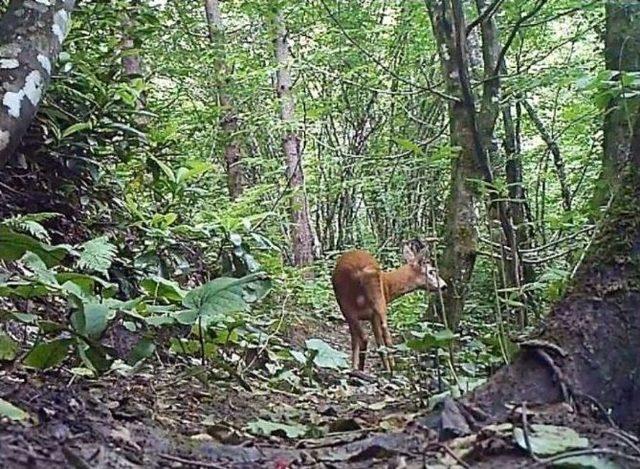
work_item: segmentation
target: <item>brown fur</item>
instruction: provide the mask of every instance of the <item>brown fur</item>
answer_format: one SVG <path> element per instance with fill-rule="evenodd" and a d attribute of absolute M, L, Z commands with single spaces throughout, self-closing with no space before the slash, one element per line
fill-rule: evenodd
<path fill-rule="evenodd" d="M 396 298 L 417 289 L 435 289 L 439 287 L 431 285 L 425 275 L 426 269 L 433 269 L 423 254 L 413 254 L 405 251 L 405 257 L 408 263 L 394 270 L 383 272 L 375 258 L 369 252 L 362 250 L 353 250 L 345 253 L 338 259 L 332 277 L 333 289 L 340 308 L 349 326 L 352 348 L 352 367 L 360 370 L 364 369 L 368 339 L 365 335 L 360 322 L 364 320 L 371 321 L 375 340 L 378 347 L 384 345 L 387 349 L 393 346 L 387 320 L 387 305 Z M 381 353 L 384 366 L 390 372 L 395 365 L 393 358 Z M 440 288 L 446 287 L 443 281 L 438 278 Z"/>

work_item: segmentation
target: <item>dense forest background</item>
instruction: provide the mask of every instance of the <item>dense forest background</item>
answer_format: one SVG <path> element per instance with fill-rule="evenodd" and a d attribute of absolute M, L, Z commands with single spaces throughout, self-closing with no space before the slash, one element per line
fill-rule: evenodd
<path fill-rule="evenodd" d="M 639 411 L 628 402 L 636 390 L 638 279 L 637 155 L 634 134 L 640 64 L 640 8 L 634 1 L 542 0 L 336 0 L 292 1 L 210 0 L 0 1 L 0 80 L 4 106 L 0 114 L 0 417 L 0 460 L 12 468 L 52 461 L 84 468 L 109 463 L 214 467 L 229 465 L 377 464 L 382 460 L 455 465 L 500 464 L 490 458 L 506 454 L 513 465 L 562 456 L 580 467 L 638 464 Z M 352 248 L 368 249 L 386 269 L 401 265 L 401 243 L 417 237 L 428 242 L 433 262 L 450 288 L 439 294 L 413 293 L 395 301 L 389 311 L 397 368 L 393 377 L 385 373 L 372 350 L 366 375 L 349 373 L 347 328 L 336 304 L 329 277 L 338 254 Z M 571 411 L 561 408 L 530 415 L 526 404 L 571 403 Z M 330 462 L 299 448 L 329 448 L 340 456 Z M 433 430 L 463 443 L 435 444 Z"/>

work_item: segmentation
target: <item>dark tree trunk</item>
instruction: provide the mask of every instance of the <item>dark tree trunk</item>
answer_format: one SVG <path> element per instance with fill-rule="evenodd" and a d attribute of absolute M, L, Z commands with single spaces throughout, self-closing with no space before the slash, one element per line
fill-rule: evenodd
<path fill-rule="evenodd" d="M 610 0 L 605 2 L 606 20 L 605 53 L 605 67 L 615 74 L 613 79 L 620 83 L 619 89 L 615 90 L 615 96 L 609 103 L 605 114 L 604 141 L 603 179 L 611 184 L 616 182 L 621 168 L 629 158 L 629 151 L 631 138 L 632 120 L 640 104 L 640 97 L 625 97 L 623 92 L 636 91 L 624 87 L 619 73 L 640 72 L 640 2 L 625 0 Z"/>
<path fill-rule="evenodd" d="M 238 129 L 238 115 L 227 87 L 229 71 L 225 62 L 224 51 L 225 42 L 222 18 L 218 0 L 205 0 L 205 8 L 210 40 L 216 49 L 216 76 L 219 99 L 222 115 L 220 122 L 224 143 L 224 159 L 227 172 L 227 180 L 230 199 L 235 199 L 243 193 L 245 184 L 245 178 L 241 161 L 242 157 L 240 144 L 237 137 Z"/>
<path fill-rule="evenodd" d="M 43 95 L 50 81 L 53 65 L 57 59 L 70 25 L 70 14 L 75 4 L 75 0 L 60 0 L 45 2 L 26 2 L 18 0 L 12 0 L 0 22 L 0 46 L 3 52 L 0 61 L 0 82 L 3 86 L 0 90 L 2 106 L 0 106 L 0 168 L 5 165 L 8 159 L 15 151 L 37 112 Z"/>
<path fill-rule="evenodd" d="M 528 220 L 526 215 L 527 197 L 523 181 L 523 175 L 521 151 L 518 141 L 516 128 L 514 124 L 510 102 L 506 102 L 502 110 L 504 130 L 504 146 L 507 160 L 505 166 L 506 179 L 508 186 L 510 212 L 515 230 L 518 249 L 526 249 L 531 247 L 532 236 L 530 228 L 527 224 Z M 522 262 L 522 276 L 523 283 L 530 284 L 534 282 L 536 277 L 535 270 L 532 265 Z M 527 300 L 532 299 L 527 296 Z"/>
<path fill-rule="evenodd" d="M 276 21 L 276 57 L 278 67 L 276 81 L 277 94 L 281 102 L 281 118 L 285 127 L 285 134 L 283 138 L 283 147 L 286 164 L 288 185 L 292 193 L 291 197 L 290 212 L 292 220 L 292 227 L 293 263 L 297 266 L 307 265 L 313 261 L 313 240 L 304 185 L 304 178 L 300 140 L 295 129 L 292 128 L 295 116 L 295 105 L 292 90 L 292 81 L 289 69 L 290 54 L 287 42 L 287 32 L 282 15 L 278 14 Z"/>

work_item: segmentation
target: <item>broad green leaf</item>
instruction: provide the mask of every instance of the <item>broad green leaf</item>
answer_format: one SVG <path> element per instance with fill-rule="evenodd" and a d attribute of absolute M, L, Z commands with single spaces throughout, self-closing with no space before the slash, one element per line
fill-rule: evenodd
<path fill-rule="evenodd" d="M 36 279 L 40 282 L 51 287 L 58 287 L 59 285 L 55 277 L 54 272 L 50 271 L 40 257 L 33 252 L 27 251 L 20 260 L 28 269 L 32 271 Z"/>
<path fill-rule="evenodd" d="M 99 338 L 106 328 L 108 322 L 115 313 L 103 304 L 93 303 L 84 304 L 83 310 L 84 322 L 84 331 L 79 331 L 91 338 Z"/>
<path fill-rule="evenodd" d="M 8 418 L 9 420 L 18 421 L 24 420 L 28 418 L 28 413 L 17 407 L 12 404 L 4 399 L 0 399 L 0 417 Z"/>
<path fill-rule="evenodd" d="M 313 360 L 315 365 L 321 368 L 326 368 L 335 369 L 346 368 L 348 365 L 347 361 L 348 355 L 331 347 L 331 346 L 321 339 L 308 339 L 305 343 L 307 349 L 317 352 Z"/>
<path fill-rule="evenodd" d="M 30 236 L 16 232 L 6 227 L 0 225 L 0 259 L 7 261 L 14 261 L 19 259 L 28 251 L 32 252 L 40 258 L 48 268 L 59 264 L 66 256 L 70 250 L 69 246 L 63 245 L 51 246 L 36 240 Z"/>
<path fill-rule="evenodd" d="M 289 350 L 290 355 L 298 362 L 303 365 L 306 364 L 307 360 L 306 355 L 303 353 L 299 351 L 293 350 Z"/>
<path fill-rule="evenodd" d="M 66 282 L 72 282 L 79 286 L 87 295 L 93 295 L 97 286 L 99 286 L 103 296 L 111 296 L 117 292 L 117 285 L 106 281 L 97 276 L 75 272 L 65 272 L 63 273 L 57 273 L 55 277 L 58 282 L 62 285 Z"/>
<path fill-rule="evenodd" d="M 103 373 L 109 369 L 113 361 L 105 355 L 105 349 L 96 347 L 86 344 L 83 345 L 78 347 L 79 354 L 82 360 L 87 367 L 96 371 L 99 373 Z"/>
<path fill-rule="evenodd" d="M 157 276 L 153 276 L 142 280 L 141 285 L 142 289 L 151 297 L 165 299 L 172 302 L 181 302 L 186 295 L 186 291 L 180 288 L 178 283 Z"/>
<path fill-rule="evenodd" d="M 552 425 L 540 424 L 532 424 L 528 437 L 531 447 L 531 451 L 538 456 L 551 456 L 568 450 L 586 448 L 590 445 L 587 438 L 581 437 L 573 428 Z M 521 448 L 527 450 L 527 446 L 522 428 L 516 426 L 513 431 L 513 435 L 516 442 Z"/>
<path fill-rule="evenodd" d="M 11 361 L 15 359 L 19 346 L 17 342 L 12 339 L 6 334 L 0 333 L 0 361 Z"/>
<path fill-rule="evenodd" d="M 248 423 L 247 426 L 248 430 L 252 433 L 258 435 L 270 436 L 271 435 L 280 436 L 292 439 L 303 437 L 309 430 L 305 425 L 299 424 L 284 424 L 261 419 L 257 419 Z"/>
<path fill-rule="evenodd" d="M 73 341 L 70 339 L 58 339 L 48 342 L 42 342 L 34 346 L 25 358 L 24 363 L 26 366 L 40 369 L 46 369 L 54 367 L 60 364 L 66 357 Z"/>
<path fill-rule="evenodd" d="M 133 365 L 140 361 L 153 355 L 156 348 L 155 344 L 151 340 L 146 338 L 141 338 L 135 346 L 129 353 L 126 360 L 127 364 Z"/>
<path fill-rule="evenodd" d="M 449 344 L 451 341 L 455 339 L 455 334 L 448 329 L 444 329 L 434 333 L 427 332 L 415 339 L 408 340 L 406 344 L 410 349 L 422 352 L 431 350 L 436 347 L 443 347 Z"/>
<path fill-rule="evenodd" d="M 25 281 L 20 281 L 16 282 L 9 282 L 4 284 L 0 284 L 0 297 L 18 297 L 26 299 L 40 297 L 44 296 L 50 293 L 50 289 L 43 285 L 35 282 Z"/>
<path fill-rule="evenodd" d="M 197 312 L 198 316 L 202 316 L 206 324 L 224 315 L 235 312 L 245 311 L 248 307 L 246 296 L 246 286 L 251 283 L 264 277 L 259 274 L 257 275 L 250 275 L 239 279 L 226 277 L 220 277 L 197 288 L 189 292 L 185 297 L 182 305 Z"/>

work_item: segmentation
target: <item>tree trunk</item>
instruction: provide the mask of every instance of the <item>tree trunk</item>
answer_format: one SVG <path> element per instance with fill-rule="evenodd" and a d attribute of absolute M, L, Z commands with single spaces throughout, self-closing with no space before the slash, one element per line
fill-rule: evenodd
<path fill-rule="evenodd" d="M 527 220 L 526 214 L 527 196 L 524 186 L 521 151 L 518 141 L 516 128 L 514 124 L 510 102 L 506 102 L 502 109 L 504 132 L 504 146 L 507 159 L 505 166 L 506 179 L 508 186 L 510 212 L 516 232 L 516 242 L 519 249 L 526 249 L 531 247 L 532 236 L 530 227 L 526 224 Z M 530 284 L 534 282 L 536 278 L 535 270 L 532 265 L 522 262 L 523 283 Z M 527 297 L 528 302 L 532 297 Z"/>
<path fill-rule="evenodd" d="M 281 102 L 281 116 L 285 129 L 283 140 L 283 149 L 286 162 L 286 172 L 288 184 L 292 192 L 290 208 L 292 227 L 293 263 L 297 266 L 302 266 L 311 263 L 313 259 L 313 241 L 304 186 L 304 177 L 300 141 L 295 128 L 295 104 L 292 89 L 292 81 L 290 73 L 290 55 L 287 40 L 287 32 L 282 14 L 278 13 L 276 20 L 276 39 L 275 44 L 277 65 L 276 84 L 277 94 Z"/>
<path fill-rule="evenodd" d="M 485 72 L 484 88 L 479 123 L 476 119 L 476 107 L 469 77 L 468 55 L 466 51 L 466 30 L 462 2 L 458 0 L 441 0 L 435 4 L 427 3 L 436 40 L 438 44 L 448 94 L 456 98 L 449 103 L 451 146 L 461 150 L 455 159 L 447 208 L 447 222 L 445 230 L 445 248 L 440 265 L 441 275 L 451 287 L 443 297 L 448 328 L 455 329 L 462 315 L 467 287 L 475 263 L 477 240 L 477 225 L 476 205 L 479 194 L 470 179 L 482 179 L 489 189 L 490 208 L 500 223 L 506 244 L 513 254 L 515 269 L 519 269 L 519 259 L 514 230 L 503 200 L 493 186 L 494 179 L 489 159 L 485 149 L 492 140 L 499 109 L 500 80 L 496 73 L 500 62 L 495 25 L 483 30 L 483 53 Z"/>
<path fill-rule="evenodd" d="M 462 51 L 455 51 L 458 46 L 454 38 L 457 33 L 454 29 L 452 12 L 446 0 L 435 5 L 428 4 L 434 34 L 438 43 L 439 53 L 447 88 L 447 93 L 458 98 L 449 102 L 450 134 L 451 147 L 460 149 L 453 159 L 450 193 L 447 200 L 444 250 L 439 265 L 440 274 L 450 287 L 443 296 L 443 306 L 448 327 L 454 331 L 461 317 L 467 292 L 468 284 L 474 268 L 478 235 L 476 228 L 477 222 L 477 202 L 479 194 L 470 179 L 478 178 L 474 158 L 475 153 L 473 130 L 470 124 L 470 115 L 476 110 L 466 108 L 462 95 L 462 90 L 458 78 L 463 71 L 455 58 L 460 53 L 465 61 L 467 55 Z"/>
<path fill-rule="evenodd" d="M 70 14 L 75 4 L 75 0 L 60 0 L 45 2 L 26 2 L 18 0 L 12 0 L 0 21 L 0 46 L 2 53 L 0 60 L 0 82 L 4 85 L 0 90 L 2 105 L 0 109 L 0 168 L 4 166 L 18 146 L 34 117 L 51 78 L 52 68 L 57 59 L 70 25 Z"/>
<path fill-rule="evenodd" d="M 566 212 L 572 210 L 571 203 L 571 192 L 567 181 L 565 165 L 559 147 L 551 135 L 547 131 L 532 105 L 526 99 L 522 99 L 522 104 L 539 134 L 545 142 L 553 157 L 553 160 L 561 190 L 563 207 Z"/>
<path fill-rule="evenodd" d="M 483 92 L 479 121 L 479 128 L 483 148 L 490 148 L 494 136 L 496 124 L 501 111 L 502 87 L 500 75 L 506 73 L 506 63 L 504 57 L 501 53 L 501 46 L 497 24 L 493 15 L 489 15 L 485 20 L 480 23 L 484 69 Z M 511 209 L 512 205 L 501 201 L 496 206 L 496 215 L 502 227 L 503 235 L 501 243 L 507 246 L 509 254 L 504 261 L 506 286 L 516 290 L 520 301 L 522 285 L 524 281 L 523 264 L 519 249 L 518 237 L 514 225 L 514 215 Z M 508 163 L 507 182 L 511 176 L 522 182 L 521 168 Z M 521 306 L 517 311 L 521 328 L 527 324 L 526 312 Z M 475 0 L 479 16 L 488 8 L 487 2 L 483 0 Z M 503 112 L 505 130 L 510 123 L 505 120 L 511 116 Z M 515 187 L 509 186 L 510 194 L 514 192 Z M 486 182 L 492 182 L 491 178 L 485 176 Z"/>
<path fill-rule="evenodd" d="M 218 0 L 205 0 L 205 9 L 210 39 L 216 50 L 216 77 L 219 94 L 219 103 L 222 113 L 220 123 L 223 136 L 224 148 L 224 157 L 226 168 L 229 194 L 232 200 L 237 198 L 244 192 L 245 180 L 243 171 L 241 150 L 237 135 L 238 129 L 238 116 L 227 88 L 227 82 L 229 75 L 229 71 L 225 62 L 224 49 L 225 39 L 221 13 Z"/>
<path fill-rule="evenodd" d="M 627 0 L 610 0 L 605 2 L 606 20 L 605 51 L 605 67 L 616 75 L 612 78 L 620 84 L 616 94 L 609 103 L 605 114 L 604 139 L 603 179 L 610 184 L 616 183 L 621 168 L 629 158 L 629 150 L 631 138 L 632 120 L 640 104 L 640 97 L 624 97 L 623 92 L 637 91 L 622 84 L 620 73 L 631 73 L 640 71 L 640 3 Z"/>
<path fill-rule="evenodd" d="M 139 24 L 136 20 L 136 16 L 140 7 L 139 0 L 132 0 L 130 6 L 125 9 L 123 23 L 123 31 L 124 33 L 121 46 L 122 52 L 121 62 L 123 71 L 123 76 L 133 84 L 136 80 L 140 80 L 144 78 L 143 60 L 139 51 L 140 45 L 136 39 L 136 34 Z M 144 128 L 149 122 L 149 117 L 141 112 L 145 110 L 147 103 L 146 96 L 143 90 L 136 96 L 135 109 L 138 113 L 134 116 L 133 120 L 139 128 Z"/>

